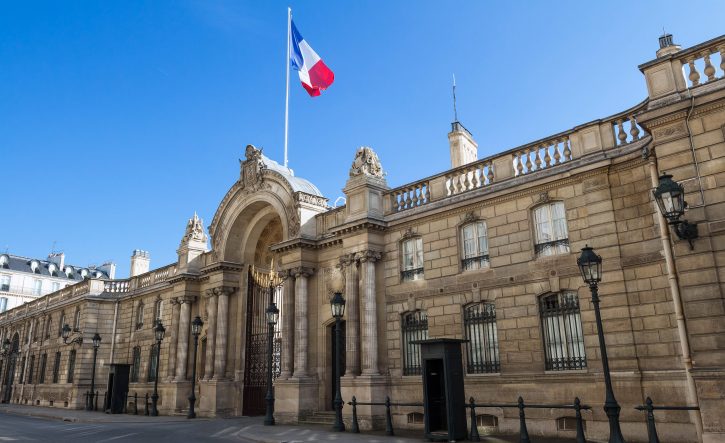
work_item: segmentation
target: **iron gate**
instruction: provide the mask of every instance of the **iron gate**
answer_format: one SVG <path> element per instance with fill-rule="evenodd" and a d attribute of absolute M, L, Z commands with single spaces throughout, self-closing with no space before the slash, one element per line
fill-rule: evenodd
<path fill-rule="evenodd" d="M 265 313 L 270 303 L 274 303 L 281 312 L 273 334 L 272 371 L 274 380 L 279 376 L 281 369 L 281 344 L 280 325 L 285 314 L 281 304 L 283 294 L 282 281 L 275 273 L 264 273 L 250 267 L 247 298 L 246 333 L 246 356 L 243 395 L 243 415 L 251 416 L 264 414 L 266 406 L 265 401 L 268 357 L 267 353 L 268 343 L 268 326 Z"/>

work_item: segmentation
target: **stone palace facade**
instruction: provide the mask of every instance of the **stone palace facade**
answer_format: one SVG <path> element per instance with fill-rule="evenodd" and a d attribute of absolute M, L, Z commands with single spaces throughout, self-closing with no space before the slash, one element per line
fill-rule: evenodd
<path fill-rule="evenodd" d="M 646 432 L 643 414 L 633 408 L 650 396 L 656 404 L 699 405 L 700 412 L 657 412 L 661 440 L 673 442 L 725 442 L 725 90 L 725 35 L 684 50 L 663 37 L 657 58 L 641 65 L 647 98 L 629 109 L 481 160 L 473 136 L 457 121 L 449 135 L 453 169 L 392 189 L 386 181 L 381 160 L 370 147 L 357 150 L 345 188 L 346 206 L 331 208 L 316 187 L 248 145 L 238 179 L 221 202 L 207 232 L 198 216 L 189 220 L 175 263 L 122 280 L 90 278 L 0 314 L 0 339 L 10 339 L 10 355 L 2 359 L 2 397 L 17 403 L 81 409 L 90 384 L 93 356 L 92 335 L 102 336 L 95 379 L 103 400 L 111 364 L 130 365 L 128 392 L 143 395 L 152 391 L 158 353 L 161 414 L 182 414 L 187 410 L 193 364 L 197 375 L 197 412 L 205 417 L 262 414 L 266 365 L 266 327 L 263 316 L 271 293 L 281 312 L 273 343 L 277 421 L 296 422 L 322 417 L 332 409 L 335 364 L 341 365 L 344 400 L 422 402 L 420 351 L 414 340 L 429 338 L 463 338 L 465 394 L 481 402 L 515 402 L 519 394 L 532 403 L 571 403 L 576 395 L 593 410 L 583 412 L 589 437 L 607 436 L 601 358 L 591 297 L 575 263 L 580 250 L 588 243 L 605 260 L 600 290 L 602 315 L 615 393 L 622 407 L 622 429 L 627 440 L 644 441 Z M 699 236 L 691 244 L 678 238 L 657 209 L 652 192 L 664 171 L 685 186 L 689 223 L 697 223 Z M 336 268 L 345 275 L 344 354 L 334 355 L 329 279 Z M 569 410 L 540 409 L 526 411 L 531 434 L 572 436 Z M 513 409 L 478 408 L 478 425 L 515 433 L 519 414 Z M 421 408 L 394 408 L 395 426 L 418 428 Z M 384 418 L 384 407 L 359 407 L 362 427 L 380 426 Z M 195 363 L 190 323 L 197 314 L 204 322 Z M 69 323 L 83 344 L 64 345 L 59 326 Z M 158 319 L 166 326 L 166 336 L 157 350 L 152 329 Z"/>

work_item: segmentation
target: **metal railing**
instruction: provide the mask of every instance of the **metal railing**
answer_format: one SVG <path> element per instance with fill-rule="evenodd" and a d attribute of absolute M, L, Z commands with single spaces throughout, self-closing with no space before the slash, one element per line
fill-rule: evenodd
<path fill-rule="evenodd" d="M 386 406 L 386 435 L 393 436 L 394 432 L 392 421 L 391 407 L 395 406 L 398 407 L 423 407 L 423 402 L 395 403 L 391 402 L 390 397 L 386 396 L 385 402 L 357 402 L 356 397 L 352 396 L 352 401 L 347 403 L 347 404 L 352 406 L 352 421 L 351 432 L 355 433 L 359 433 L 359 426 L 357 416 L 357 405 L 382 406 Z"/>
<path fill-rule="evenodd" d="M 659 443 L 660 441 L 657 434 L 655 419 L 654 414 L 654 410 L 665 410 L 686 411 L 699 410 L 699 407 L 695 406 L 654 406 L 650 397 L 646 397 L 646 404 L 635 407 L 636 410 L 645 411 L 647 412 L 647 421 L 648 443 Z"/>

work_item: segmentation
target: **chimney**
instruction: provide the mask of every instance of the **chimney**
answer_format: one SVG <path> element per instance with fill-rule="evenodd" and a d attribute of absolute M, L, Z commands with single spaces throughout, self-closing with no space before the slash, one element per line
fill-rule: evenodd
<path fill-rule="evenodd" d="M 133 251 L 131 259 L 130 277 L 132 277 L 148 272 L 150 267 L 150 257 L 149 252 L 137 249 Z"/>
<path fill-rule="evenodd" d="M 659 45 L 660 49 L 656 53 L 657 58 L 658 58 L 681 51 L 681 46 L 673 43 L 673 38 L 672 34 L 666 33 L 659 37 Z"/>
<path fill-rule="evenodd" d="M 451 167 L 455 168 L 478 160 L 478 145 L 473 139 L 471 134 L 460 122 L 456 121 L 452 123 L 452 129 L 448 136 L 450 148 L 451 163 Z"/>
<path fill-rule="evenodd" d="M 64 255 L 63 251 L 58 253 L 52 253 L 48 255 L 48 261 L 56 264 L 60 270 L 64 270 Z"/>
<path fill-rule="evenodd" d="M 109 279 L 114 279 L 115 277 L 116 264 L 111 261 L 108 261 L 99 266 L 98 269 L 105 272 L 109 277 Z"/>

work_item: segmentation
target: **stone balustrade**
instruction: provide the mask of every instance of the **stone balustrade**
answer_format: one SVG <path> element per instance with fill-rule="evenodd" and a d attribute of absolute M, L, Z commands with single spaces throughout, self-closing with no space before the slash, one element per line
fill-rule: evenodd
<path fill-rule="evenodd" d="M 686 79 L 689 83 L 689 88 L 693 88 L 725 77 L 725 36 L 721 36 L 688 49 L 681 51 L 676 55 L 683 66 L 687 65 L 686 74 Z"/>
<path fill-rule="evenodd" d="M 110 281 L 104 281 L 104 292 L 109 293 L 124 293 L 129 291 L 130 285 L 130 280 L 114 280 Z"/>
<path fill-rule="evenodd" d="M 646 108 L 649 101 L 645 100 L 633 107 L 615 115 L 578 126 L 572 129 L 444 172 L 413 183 L 404 185 L 385 192 L 386 203 L 385 214 L 392 214 L 401 212 L 426 205 L 432 202 L 455 196 L 467 192 L 484 188 L 516 178 L 555 168 L 566 167 L 568 162 L 588 155 L 639 141 L 648 136 L 643 128 L 637 122 L 636 115 Z"/>

